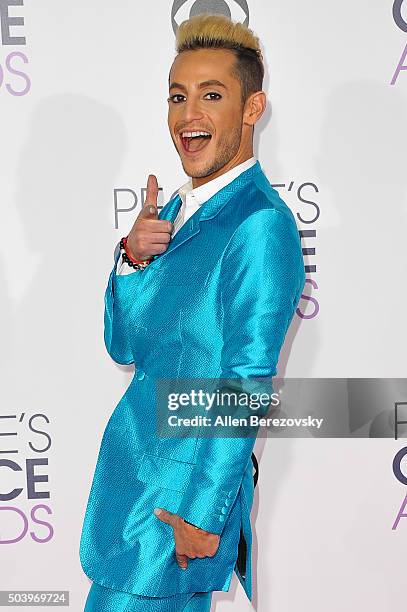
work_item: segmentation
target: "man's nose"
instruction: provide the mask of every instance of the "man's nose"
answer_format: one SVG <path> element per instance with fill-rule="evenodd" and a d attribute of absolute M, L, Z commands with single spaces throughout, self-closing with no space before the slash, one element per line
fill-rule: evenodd
<path fill-rule="evenodd" d="M 185 122 L 191 123 L 194 121 L 202 119 L 203 115 L 202 107 L 199 100 L 189 98 L 183 105 L 183 118 Z"/>

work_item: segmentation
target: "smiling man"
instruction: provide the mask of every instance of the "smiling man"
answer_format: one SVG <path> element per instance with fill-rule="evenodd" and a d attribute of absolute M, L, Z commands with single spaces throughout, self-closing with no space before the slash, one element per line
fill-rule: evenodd
<path fill-rule="evenodd" d="M 180 156 L 185 173 L 192 177 L 192 183 L 194 188 L 227 173 L 231 169 L 253 157 L 252 139 L 254 123 L 259 119 L 266 105 L 266 97 L 263 91 L 258 92 L 252 97 L 251 104 L 246 113 L 247 121 L 241 121 L 247 93 L 243 89 L 250 89 L 251 83 L 241 83 L 235 66 L 236 62 L 235 54 L 231 50 L 222 48 L 209 48 L 190 50 L 187 42 L 180 46 L 180 51 L 172 66 L 170 74 L 168 123 L 171 136 Z M 219 79 L 207 79 L 208 74 L 219 75 Z M 258 73 L 261 66 L 259 57 Z M 246 80 L 248 75 L 240 75 Z"/>
<path fill-rule="evenodd" d="M 176 55 L 169 73 L 168 128 L 188 180 L 158 214 L 157 203 L 158 185 L 155 175 L 148 176 L 146 200 L 128 236 L 121 239 L 105 293 L 105 345 L 115 362 L 136 365 L 133 380 L 108 421 L 102 440 L 82 530 L 80 556 L 84 571 L 93 581 L 86 603 L 85 612 L 209 611 L 213 590 L 228 591 L 234 570 L 250 600 L 252 596 L 251 532 L 250 517 L 254 491 L 251 459 L 257 428 L 252 435 L 209 435 L 202 430 L 194 435 L 166 437 L 156 433 L 162 414 L 157 410 L 159 382 L 169 381 L 169 393 L 178 385 L 192 379 L 230 380 L 247 391 L 259 379 L 263 389 L 270 389 L 282 344 L 300 298 L 305 279 L 301 247 L 293 214 L 270 184 L 253 152 L 253 131 L 267 104 L 262 85 L 264 70 L 258 39 L 251 30 L 220 15 L 202 14 L 183 22 L 177 31 Z M 256 414 L 265 415 L 268 405 Z"/>

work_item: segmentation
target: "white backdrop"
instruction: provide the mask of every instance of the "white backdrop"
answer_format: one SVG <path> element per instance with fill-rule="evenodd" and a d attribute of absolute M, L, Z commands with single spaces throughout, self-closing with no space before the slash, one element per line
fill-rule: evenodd
<path fill-rule="evenodd" d="M 7 39 L 7 1 L 0 1 L 3 34 L 0 61 L 0 204 L 0 273 L 2 398 L 0 416 L 0 590 L 70 590 L 70 610 L 81 612 L 90 584 L 80 566 L 78 548 L 84 511 L 104 426 L 132 377 L 131 368 L 113 363 L 103 345 L 103 297 L 117 241 L 129 230 L 138 211 L 149 172 L 158 176 L 162 206 L 186 179 L 167 129 L 167 75 L 175 53 L 170 1 L 113 3 L 93 0 L 82 3 L 25 0 L 8 9 L 9 16 L 19 16 L 25 23 L 10 25 L 9 34 L 26 40 Z M 398 66 L 407 44 L 407 1 L 401 5 L 397 24 L 389 1 L 249 1 L 249 25 L 262 40 L 267 68 L 264 88 L 268 94 L 268 109 L 255 129 L 255 153 L 268 177 L 297 216 L 298 228 L 316 234 L 303 238 L 303 246 L 316 252 L 305 255 L 307 286 L 280 357 L 279 375 L 290 377 L 406 377 L 407 334 L 405 321 L 407 208 L 406 195 L 407 72 Z M 407 489 L 392 474 L 392 459 L 404 442 L 390 439 L 281 439 L 256 442 L 261 474 L 252 518 L 255 531 L 255 607 L 261 612 L 311 612 L 398 609 L 404 601 L 406 520 L 391 528 Z M 252 609 L 235 577 L 230 593 L 214 595 L 215 612 Z M 235 1 L 199 2 L 187 1 L 179 10 L 178 24 L 195 8 L 230 7 L 233 18 L 243 20 L 245 14 Z M 139 200 L 135 209 L 120 213 L 115 227 L 115 189 L 119 208 L 132 207 L 134 192 Z"/>

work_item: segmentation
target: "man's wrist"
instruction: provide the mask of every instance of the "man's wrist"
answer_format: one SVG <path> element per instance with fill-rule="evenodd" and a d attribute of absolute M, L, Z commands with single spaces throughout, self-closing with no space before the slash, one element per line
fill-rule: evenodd
<path fill-rule="evenodd" d="M 123 261 L 131 267 L 137 270 L 143 270 L 150 264 L 153 259 L 152 257 L 143 260 L 137 259 L 129 252 L 127 244 L 127 237 L 122 237 L 119 244 L 120 244 L 121 254 Z"/>

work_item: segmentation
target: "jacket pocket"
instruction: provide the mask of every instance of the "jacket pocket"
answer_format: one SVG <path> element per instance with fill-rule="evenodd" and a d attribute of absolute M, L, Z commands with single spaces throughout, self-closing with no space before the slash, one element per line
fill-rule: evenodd
<path fill-rule="evenodd" d="M 195 464 L 182 462 L 177 460 L 160 457 L 156 455 L 144 454 L 141 461 L 137 474 L 138 479 L 154 487 L 159 487 L 183 492 L 188 484 Z"/>

